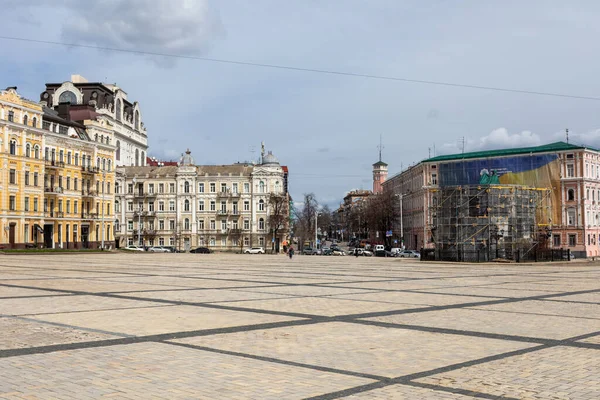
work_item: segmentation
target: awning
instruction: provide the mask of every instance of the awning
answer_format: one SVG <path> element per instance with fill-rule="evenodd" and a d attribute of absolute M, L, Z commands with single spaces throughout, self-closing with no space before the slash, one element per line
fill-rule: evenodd
<path fill-rule="evenodd" d="M 35 224 L 35 227 L 39 233 L 43 234 L 44 232 L 43 228 L 39 227 L 41 226 L 37 224 Z"/>

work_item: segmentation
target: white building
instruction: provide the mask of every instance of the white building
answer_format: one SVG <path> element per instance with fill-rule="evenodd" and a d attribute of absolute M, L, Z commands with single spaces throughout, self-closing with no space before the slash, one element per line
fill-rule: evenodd
<path fill-rule="evenodd" d="M 116 166 L 146 166 L 146 157 L 148 146 L 147 133 L 143 122 L 140 108 L 138 102 L 130 102 L 126 92 L 114 84 L 110 84 L 89 82 L 84 78 L 78 75 L 73 75 L 70 81 L 62 83 L 47 83 L 45 91 L 41 93 L 40 98 L 43 104 L 51 108 L 58 108 L 59 104 L 69 103 L 73 106 L 83 106 L 92 105 L 98 115 L 97 122 L 106 131 L 105 135 L 96 135 L 92 140 L 111 145 L 116 146 L 115 159 Z"/>
<path fill-rule="evenodd" d="M 180 250 L 203 246 L 219 251 L 238 251 L 245 247 L 258 246 L 264 247 L 268 251 L 278 248 L 280 243 L 288 237 L 288 209 L 287 176 L 276 157 L 270 153 L 262 157 L 262 164 L 256 165 L 247 163 L 217 166 L 196 166 L 189 149 L 176 166 L 121 167 L 117 169 L 117 183 L 115 189 L 116 238 L 119 248 L 129 245 L 162 246 L 173 246 Z M 276 233 L 272 231 L 270 224 L 273 208 L 269 202 L 277 198 L 284 204 L 285 226 Z"/>

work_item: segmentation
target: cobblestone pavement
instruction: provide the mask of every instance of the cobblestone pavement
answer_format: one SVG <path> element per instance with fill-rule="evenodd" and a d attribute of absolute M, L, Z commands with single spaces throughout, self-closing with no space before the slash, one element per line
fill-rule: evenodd
<path fill-rule="evenodd" d="M 471 265 L 427 263 L 406 259 L 300 256 L 291 261 L 284 256 L 255 255 L 133 254 L 98 254 L 0 255 L 0 399 L 356 399 L 430 399 L 434 400 L 511 399 L 600 400 L 600 262 L 578 261 L 568 263 L 525 265 Z"/>

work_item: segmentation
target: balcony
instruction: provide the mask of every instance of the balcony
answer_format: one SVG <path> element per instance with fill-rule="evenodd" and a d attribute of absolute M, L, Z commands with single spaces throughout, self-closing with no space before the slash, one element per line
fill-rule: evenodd
<path fill-rule="evenodd" d="M 238 210 L 232 210 L 231 215 L 234 216 L 238 216 L 240 215 L 240 211 Z"/>
<path fill-rule="evenodd" d="M 81 169 L 82 173 L 89 174 L 95 174 L 99 173 L 99 168 L 95 167 L 87 166 L 82 166 Z"/>
<path fill-rule="evenodd" d="M 81 194 L 82 194 L 83 197 L 95 197 L 97 196 L 97 192 L 96 191 L 88 190 L 82 190 Z"/>
<path fill-rule="evenodd" d="M 237 229 L 230 229 L 229 232 L 230 235 L 241 235 L 242 231 L 243 230 L 239 229 L 235 228 Z"/>
<path fill-rule="evenodd" d="M 240 197 L 240 193 L 238 192 L 230 192 L 230 197 L 236 198 Z"/>
<path fill-rule="evenodd" d="M 217 197 L 229 197 L 230 193 L 230 192 L 226 190 L 227 191 L 221 191 L 217 193 Z"/>
<path fill-rule="evenodd" d="M 63 168 L 65 167 L 65 163 L 63 161 L 49 160 L 45 160 L 45 167 L 48 168 Z"/>
<path fill-rule="evenodd" d="M 144 229 L 142 233 L 145 236 L 155 236 L 157 235 L 157 231 L 154 229 Z"/>
<path fill-rule="evenodd" d="M 47 194 L 53 194 L 55 195 L 64 193 L 63 192 L 63 188 L 58 186 L 54 187 L 46 187 L 44 188 L 44 192 Z"/>
<path fill-rule="evenodd" d="M 228 215 L 229 213 L 229 211 L 225 209 L 222 209 L 218 211 L 218 215 Z"/>
<path fill-rule="evenodd" d="M 82 219 L 85 220 L 93 220 L 98 219 L 98 213 L 82 213 L 81 216 Z"/>
<path fill-rule="evenodd" d="M 45 211 L 44 213 L 44 217 L 47 218 L 64 218 L 64 212 L 60 211 Z"/>

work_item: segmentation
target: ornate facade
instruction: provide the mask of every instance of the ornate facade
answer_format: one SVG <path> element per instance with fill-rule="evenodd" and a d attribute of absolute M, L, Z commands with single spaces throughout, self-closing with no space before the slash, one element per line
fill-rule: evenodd
<path fill-rule="evenodd" d="M 178 166 L 125 167 L 117 169 L 117 180 L 115 209 L 117 217 L 116 238 L 119 248 L 129 245 L 162 246 L 173 246 L 180 250 L 186 250 L 199 246 L 205 246 L 218 251 L 240 251 L 243 247 L 260 246 L 268 250 L 277 251 L 289 232 L 287 180 L 287 173 L 271 153 L 263 155 L 261 164 L 257 165 L 247 163 L 217 166 L 196 166 L 189 150 L 182 157 Z M 283 221 L 278 227 L 273 221 Z"/>
<path fill-rule="evenodd" d="M 70 104 L 74 106 L 84 107 L 91 106 L 99 116 L 93 123 L 99 130 L 90 137 L 97 142 L 111 145 L 116 147 L 115 158 L 116 166 L 145 166 L 148 146 L 147 133 L 143 122 L 140 108 L 138 102 L 130 102 L 126 92 L 114 84 L 88 82 L 85 78 L 78 75 L 73 75 L 70 81 L 62 83 L 46 83 L 46 90 L 40 94 L 40 101 L 50 108 L 58 108 L 60 104 Z"/>

